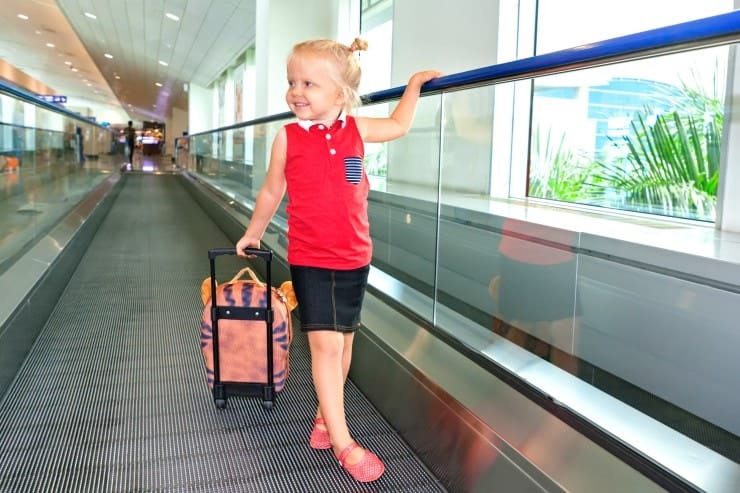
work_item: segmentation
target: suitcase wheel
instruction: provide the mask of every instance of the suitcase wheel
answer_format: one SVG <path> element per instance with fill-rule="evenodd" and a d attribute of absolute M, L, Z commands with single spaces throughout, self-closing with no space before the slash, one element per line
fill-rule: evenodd
<path fill-rule="evenodd" d="M 263 401 L 263 408 L 266 410 L 271 410 L 273 407 L 273 401 Z"/>
<path fill-rule="evenodd" d="M 222 398 L 216 398 L 215 401 L 215 405 L 217 409 L 224 409 L 226 406 L 226 400 Z"/>

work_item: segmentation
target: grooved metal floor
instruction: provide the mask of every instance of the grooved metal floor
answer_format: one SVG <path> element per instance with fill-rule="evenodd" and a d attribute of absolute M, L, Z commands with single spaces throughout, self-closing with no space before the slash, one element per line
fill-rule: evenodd
<path fill-rule="evenodd" d="M 130 174 L 115 204 L 101 226 L 23 366 L 0 405 L 0 492 L 366 492 L 370 491 L 425 492 L 446 491 L 351 382 L 347 386 L 347 411 L 350 430 L 358 441 L 377 452 L 388 468 L 382 479 L 370 484 L 355 483 L 338 465 L 331 451 L 315 451 L 307 444 L 315 406 L 306 340 L 297 328 L 291 353 L 291 377 L 271 412 L 263 410 L 260 398 L 229 397 L 227 409 L 217 411 L 206 383 L 199 342 L 201 312 L 200 283 L 208 274 L 207 249 L 231 245 L 221 231 L 211 222 L 172 175 Z M 241 264 L 237 258 L 225 259 L 217 278 L 228 279 Z"/>

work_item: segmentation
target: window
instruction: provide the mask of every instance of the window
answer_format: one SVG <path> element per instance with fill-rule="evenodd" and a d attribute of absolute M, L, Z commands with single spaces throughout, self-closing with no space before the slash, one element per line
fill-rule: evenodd
<path fill-rule="evenodd" d="M 363 73 L 360 90 L 360 95 L 388 88 L 391 80 L 392 26 L 393 0 L 363 0 L 361 15 L 361 37 L 368 42 L 368 50 L 360 54 Z M 366 144 L 365 167 L 373 189 L 384 190 L 387 173 L 387 145 L 383 143 Z M 374 116 L 379 116 L 383 112 L 388 110 L 388 105 L 378 105 L 372 109 Z"/>
<path fill-rule="evenodd" d="M 571 74 L 537 78 L 532 85 L 529 167 L 519 165 L 519 173 L 528 172 L 524 190 L 512 190 L 510 194 L 711 222 L 715 221 L 719 171 L 719 150 L 721 142 L 728 47 L 722 47 L 619 64 Z M 582 0 L 541 0 L 538 4 L 536 50 L 538 54 L 708 16 L 732 10 L 732 0 L 718 0 L 705 2 L 675 1 L 638 2 L 634 0 L 608 6 Z M 570 25 L 576 19 L 569 13 L 579 11 L 577 25 Z"/>

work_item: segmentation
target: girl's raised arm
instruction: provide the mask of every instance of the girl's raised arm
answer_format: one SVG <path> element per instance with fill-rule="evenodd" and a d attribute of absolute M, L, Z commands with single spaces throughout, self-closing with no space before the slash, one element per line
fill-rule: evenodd
<path fill-rule="evenodd" d="M 421 86 L 425 83 L 442 75 L 438 70 L 429 70 L 415 73 L 410 79 L 398 104 L 390 116 L 386 118 L 356 117 L 357 126 L 364 142 L 383 142 L 396 139 L 407 133 L 413 121 L 420 94 Z"/>

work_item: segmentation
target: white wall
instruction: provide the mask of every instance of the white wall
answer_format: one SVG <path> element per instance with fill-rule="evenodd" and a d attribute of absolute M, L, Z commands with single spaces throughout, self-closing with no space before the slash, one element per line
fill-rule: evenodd
<path fill-rule="evenodd" d="M 496 63 L 498 39 L 496 27 L 499 14 L 499 1 L 461 0 L 455 2 L 453 6 L 448 0 L 398 0 L 394 2 L 393 23 L 393 47 L 391 80 L 393 86 L 404 85 L 412 73 L 421 70 L 433 68 L 449 74 Z"/>
<path fill-rule="evenodd" d="M 126 125 L 129 118 L 126 112 L 119 106 L 97 104 L 91 101 L 76 99 L 70 99 L 65 106 L 68 110 L 79 114 L 84 117 L 95 117 L 97 123 L 108 122 L 113 126 Z"/>
<path fill-rule="evenodd" d="M 215 110 L 212 93 L 210 89 L 200 86 L 191 82 L 189 85 L 188 98 L 188 122 L 187 127 L 191 135 L 200 132 L 213 129 L 212 121 Z"/>
<path fill-rule="evenodd" d="M 182 136 L 183 131 L 188 131 L 188 111 L 173 106 L 172 116 L 165 122 L 166 126 L 165 145 L 164 154 L 175 155 L 174 149 L 175 139 Z"/>
<path fill-rule="evenodd" d="M 257 99 L 256 116 L 259 117 L 288 111 L 284 98 L 287 87 L 286 76 L 286 59 L 293 45 L 301 41 L 314 38 L 336 38 L 337 0 L 322 2 L 308 2 L 301 0 L 257 0 L 257 27 L 255 61 L 257 74 L 265 74 L 257 78 Z"/>
<path fill-rule="evenodd" d="M 496 63 L 498 48 L 497 20 L 499 16 L 499 1 L 459 0 L 453 7 L 446 0 L 404 0 L 394 2 L 392 43 L 391 86 L 404 86 L 412 74 L 418 70 L 435 69 L 450 74 Z M 437 180 L 436 172 L 429 173 L 437 166 L 438 151 L 429 147 L 430 134 L 421 134 L 412 128 L 407 137 L 391 143 L 388 148 L 388 183 L 419 183 L 425 179 L 425 186 L 435 187 Z M 420 104 L 415 121 L 417 127 L 433 125 L 439 112 L 439 100 L 426 100 Z"/>

